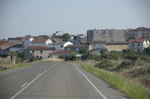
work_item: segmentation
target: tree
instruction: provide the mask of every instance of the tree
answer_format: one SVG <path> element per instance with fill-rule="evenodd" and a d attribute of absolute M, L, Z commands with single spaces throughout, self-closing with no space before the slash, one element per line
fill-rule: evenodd
<path fill-rule="evenodd" d="M 135 54 L 136 53 L 135 50 L 130 48 L 130 49 L 127 50 L 123 53 L 128 54 Z"/>
<path fill-rule="evenodd" d="M 150 56 L 150 46 L 149 48 L 145 48 L 144 50 L 144 54 L 146 54 Z"/>
<path fill-rule="evenodd" d="M 88 52 L 87 51 L 85 48 L 82 48 L 79 52 L 80 54 L 84 54 Z"/>
<path fill-rule="evenodd" d="M 67 33 L 62 35 L 63 41 L 69 41 L 71 38 L 71 36 Z"/>
<path fill-rule="evenodd" d="M 47 35 L 39 35 L 39 36 L 44 38 L 45 39 L 49 39 L 49 36 Z"/>
<path fill-rule="evenodd" d="M 53 43 L 57 43 L 56 42 L 53 38 L 52 41 Z"/>

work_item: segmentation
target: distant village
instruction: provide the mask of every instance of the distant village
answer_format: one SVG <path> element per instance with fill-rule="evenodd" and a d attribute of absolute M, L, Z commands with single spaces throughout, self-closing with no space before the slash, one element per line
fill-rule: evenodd
<path fill-rule="evenodd" d="M 47 38 L 43 36 L 37 36 L 27 35 L 23 37 L 8 38 L 7 40 L 0 40 L 0 54 L 1 56 L 10 55 L 10 52 L 15 52 L 19 53 L 20 52 L 24 52 L 24 57 L 26 58 L 28 57 L 28 53 L 30 53 L 36 57 L 37 59 L 41 59 L 48 58 L 55 56 L 56 57 L 60 57 L 64 58 L 68 56 L 72 51 L 77 52 L 78 52 L 82 49 L 86 49 L 89 53 L 100 55 L 100 50 L 103 49 L 108 49 L 106 50 L 111 51 L 113 50 L 118 51 L 121 53 L 126 50 L 129 49 L 134 49 L 136 53 L 140 54 L 144 54 L 143 53 L 144 48 L 150 47 L 150 28 L 143 27 L 139 27 L 135 29 L 118 30 L 118 29 L 100 29 L 87 30 L 87 34 L 78 34 L 76 35 L 61 33 L 58 31 L 52 35 L 48 35 L 48 38 Z M 67 38 L 69 35 L 69 39 L 64 39 L 65 37 L 64 38 L 65 34 Z"/>

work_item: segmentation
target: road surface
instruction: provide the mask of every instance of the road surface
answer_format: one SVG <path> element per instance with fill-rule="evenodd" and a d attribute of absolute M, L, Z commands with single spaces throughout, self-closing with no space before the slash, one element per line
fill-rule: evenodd
<path fill-rule="evenodd" d="M 34 63 L 29 67 L 20 68 L 12 70 L 1 72 L 0 73 L 0 99 L 126 99 L 126 96 L 120 92 L 113 88 L 104 81 L 100 79 L 92 74 L 82 69 L 81 67 L 74 63 L 56 62 L 45 62 L 43 63 Z"/>

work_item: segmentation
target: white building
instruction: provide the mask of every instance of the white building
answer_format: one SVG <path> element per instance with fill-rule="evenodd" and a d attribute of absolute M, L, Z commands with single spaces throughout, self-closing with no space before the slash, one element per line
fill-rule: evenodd
<path fill-rule="evenodd" d="M 146 49 L 148 46 L 149 41 L 144 38 L 137 38 L 135 39 L 130 39 L 129 42 L 129 48 L 136 50 L 134 51 L 138 53 L 143 53 L 145 47 Z"/>
<path fill-rule="evenodd" d="M 36 39 L 34 38 L 31 38 L 27 39 L 24 43 L 24 48 L 27 49 L 29 45 L 30 46 L 41 46 L 46 47 L 47 45 L 52 43 L 53 42 L 49 39 L 45 39 L 37 38 Z"/>
<path fill-rule="evenodd" d="M 91 41 L 90 44 L 92 49 L 106 49 L 106 46 L 105 41 Z"/>
<path fill-rule="evenodd" d="M 50 44 L 47 45 L 47 47 L 55 49 L 55 51 L 65 50 L 64 49 L 65 47 L 69 45 L 73 45 L 74 44 L 68 41 L 66 42 L 61 42 Z"/>

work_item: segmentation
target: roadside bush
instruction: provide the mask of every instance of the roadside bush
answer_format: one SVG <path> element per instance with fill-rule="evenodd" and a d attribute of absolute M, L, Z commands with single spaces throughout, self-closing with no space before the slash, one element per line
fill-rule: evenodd
<path fill-rule="evenodd" d="M 28 58 L 29 62 L 32 62 L 37 60 L 37 58 L 33 55 L 30 53 L 29 52 L 29 57 Z"/>
<path fill-rule="evenodd" d="M 140 56 L 136 54 L 130 54 L 132 55 L 128 54 L 125 54 L 127 55 L 123 55 L 124 59 L 127 59 L 132 61 L 136 61 L 141 59 L 141 57 Z"/>
<path fill-rule="evenodd" d="M 150 56 L 150 46 L 149 48 L 145 48 L 144 50 L 144 54 L 146 54 Z"/>
<path fill-rule="evenodd" d="M 72 52 L 68 55 L 69 56 L 65 58 L 65 61 L 69 60 L 73 61 L 76 60 L 75 54 L 76 56 L 77 52 Z"/>
<path fill-rule="evenodd" d="M 107 54 L 100 56 L 104 59 L 111 59 L 118 60 L 120 57 L 121 56 L 119 52 L 115 51 L 112 51 Z"/>
<path fill-rule="evenodd" d="M 129 49 L 125 51 L 124 54 L 130 54 L 128 55 L 136 54 L 135 50 L 133 49 Z"/>
<path fill-rule="evenodd" d="M 113 70 L 118 70 L 122 69 L 131 68 L 134 66 L 135 66 L 135 62 L 131 61 L 124 61 Z"/>
<path fill-rule="evenodd" d="M 96 55 L 91 53 L 87 53 L 83 55 L 82 56 L 82 60 L 94 60 L 99 61 L 100 60 L 100 56 L 98 55 Z"/>
<path fill-rule="evenodd" d="M 105 60 L 107 59 L 103 60 L 99 63 L 94 66 L 96 67 L 106 69 L 108 70 L 108 68 L 113 66 L 112 62 L 109 60 Z"/>

